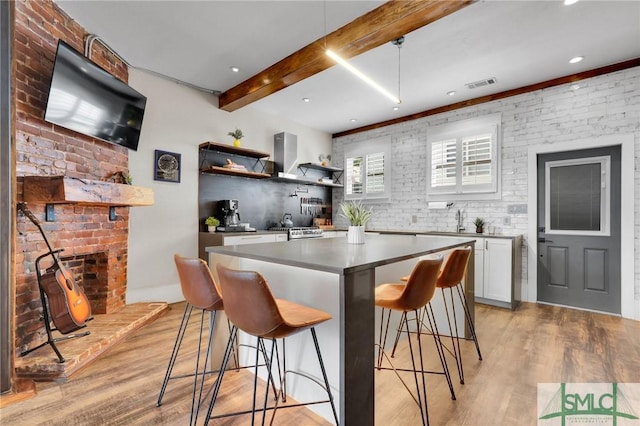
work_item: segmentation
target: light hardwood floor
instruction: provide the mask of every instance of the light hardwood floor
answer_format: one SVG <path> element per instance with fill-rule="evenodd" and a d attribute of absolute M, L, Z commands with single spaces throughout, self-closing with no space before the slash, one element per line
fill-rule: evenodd
<path fill-rule="evenodd" d="M 640 322 L 609 316 L 550 306 L 524 303 L 516 312 L 476 304 L 476 323 L 484 360 L 479 362 L 472 341 L 463 341 L 463 355 L 466 381 L 464 385 L 458 384 L 453 359 L 448 359 L 458 400 L 451 401 L 443 376 L 429 376 L 427 381 L 431 425 L 535 425 L 537 421 L 537 383 L 550 382 L 640 382 Z M 189 423 L 190 379 L 171 381 L 161 408 L 155 405 L 168 358 L 184 306 L 176 303 L 168 313 L 140 330 L 63 384 L 39 383 L 37 397 L 5 407 L 0 411 L 0 424 L 7 425 L 184 425 Z M 419 410 L 392 372 L 380 371 L 376 373 L 376 425 L 420 425 Z M 252 382 L 250 373 L 244 371 L 225 375 L 220 410 L 246 408 Z M 328 424 L 307 410 L 296 408 L 278 411 L 274 424 L 299 426 Z M 211 421 L 212 425 L 248 425 L 248 418 L 244 416 L 231 419 Z M 196 340 L 194 331 L 184 342 L 193 354 Z M 183 359 L 175 367 L 183 372 L 192 368 L 191 362 Z M 402 346 L 396 358 L 399 364 L 408 358 L 406 346 Z M 432 367 L 438 366 L 433 350 L 426 355 Z"/>

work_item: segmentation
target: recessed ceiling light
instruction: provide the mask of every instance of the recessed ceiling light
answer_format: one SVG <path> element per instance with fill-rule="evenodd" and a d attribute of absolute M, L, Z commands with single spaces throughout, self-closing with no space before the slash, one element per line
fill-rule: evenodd
<path fill-rule="evenodd" d="M 310 102 L 310 98 L 305 97 L 301 99 L 303 100 L 302 101 L 306 103 Z"/>
<path fill-rule="evenodd" d="M 569 60 L 569 63 L 574 64 L 582 61 L 585 58 L 582 56 L 576 56 L 578 57 L 574 57 Z"/>
<path fill-rule="evenodd" d="M 354 118 L 351 118 L 350 121 L 351 122 L 355 122 L 358 121 Z"/>
<path fill-rule="evenodd" d="M 395 111 L 398 111 L 399 110 L 399 106 L 394 106 L 391 108 Z"/>
<path fill-rule="evenodd" d="M 564 5 L 571 5 L 576 3 L 580 0 L 564 0 Z"/>
<path fill-rule="evenodd" d="M 580 84 L 572 84 L 570 87 L 571 90 L 574 91 L 580 89 Z"/>
<path fill-rule="evenodd" d="M 450 91 L 446 93 L 448 94 L 446 95 L 450 96 L 454 96 L 456 93 L 456 91 Z"/>
<path fill-rule="evenodd" d="M 236 66 L 232 66 L 231 65 L 230 70 L 235 73 L 239 72 L 239 68 Z"/>

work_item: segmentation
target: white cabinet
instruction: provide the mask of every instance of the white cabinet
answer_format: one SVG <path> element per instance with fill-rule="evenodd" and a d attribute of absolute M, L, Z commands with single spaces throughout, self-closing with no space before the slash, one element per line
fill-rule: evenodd
<path fill-rule="evenodd" d="M 509 302 L 511 297 L 511 292 L 512 248 L 512 241 L 502 239 L 488 238 L 484 240 L 484 262 L 483 285 L 484 293 L 483 297 L 500 301 Z"/>
<path fill-rule="evenodd" d="M 280 241 L 287 241 L 287 235 L 283 234 L 275 235 L 277 234 L 253 234 L 255 235 L 227 236 L 223 237 L 223 244 L 221 244 L 225 246 L 234 245 L 239 245 L 260 243 L 264 243 Z M 284 240 L 280 240 L 276 239 L 281 235 L 284 237 Z"/>
<path fill-rule="evenodd" d="M 509 238 L 477 238 L 475 249 L 475 294 L 476 302 L 494 305 L 514 309 L 520 301 L 520 253 L 521 237 Z"/>
<path fill-rule="evenodd" d="M 509 237 L 477 236 L 468 234 L 432 233 L 423 235 L 416 235 L 427 237 L 431 235 L 441 237 L 468 237 L 476 240 L 474 262 L 474 296 L 477 303 L 487 304 L 506 308 L 515 309 L 521 300 L 521 248 L 522 236 Z"/>
<path fill-rule="evenodd" d="M 474 270 L 475 274 L 474 275 L 475 281 L 474 293 L 475 297 L 484 297 L 484 288 L 483 284 L 484 280 L 484 238 L 477 238 L 476 241 L 475 247 Z"/>
<path fill-rule="evenodd" d="M 211 246 L 222 246 L 261 243 L 288 241 L 288 234 L 285 232 L 270 232 L 266 233 L 262 232 L 254 233 L 232 233 L 228 234 L 217 232 L 216 233 L 200 232 L 199 237 L 199 257 L 204 260 L 208 260 L 208 255 L 206 252 L 206 247 Z"/>

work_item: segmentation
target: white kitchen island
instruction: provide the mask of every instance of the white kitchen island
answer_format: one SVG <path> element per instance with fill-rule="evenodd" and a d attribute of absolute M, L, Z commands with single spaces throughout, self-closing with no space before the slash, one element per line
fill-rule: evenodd
<path fill-rule="evenodd" d="M 374 301 L 374 287 L 385 282 L 398 282 L 400 276 L 408 274 L 419 258 L 445 252 L 457 247 L 474 246 L 474 238 L 417 237 L 401 235 L 366 235 L 364 245 L 348 244 L 345 237 L 324 239 L 307 239 L 284 242 L 231 246 L 207 247 L 210 266 L 215 276 L 215 264 L 221 263 L 232 268 L 258 271 L 267 279 L 275 296 L 324 310 L 332 315 L 333 319 L 317 327 L 318 338 L 342 425 L 374 425 L 374 345 L 376 341 L 376 321 Z M 291 369 L 304 371 L 316 377 L 321 377 L 310 336 L 304 333 L 287 340 L 288 365 Z M 294 375 L 287 379 L 288 393 L 301 402 L 323 396 L 313 384 L 302 380 L 299 385 Z M 474 256 L 472 252 L 465 282 L 465 293 L 473 316 L 473 264 Z M 325 404 L 310 407 L 328 420 L 333 418 L 329 407 Z M 464 333 L 464 325 L 458 325 Z"/>

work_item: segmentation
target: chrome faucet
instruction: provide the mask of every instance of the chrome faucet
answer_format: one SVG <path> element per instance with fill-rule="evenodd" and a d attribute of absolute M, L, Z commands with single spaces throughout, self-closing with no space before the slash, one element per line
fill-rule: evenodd
<path fill-rule="evenodd" d="M 460 208 L 459 210 L 458 208 L 456 215 L 457 225 L 457 231 L 455 232 L 460 232 L 465 230 L 465 228 L 463 225 L 463 213 Z"/>

